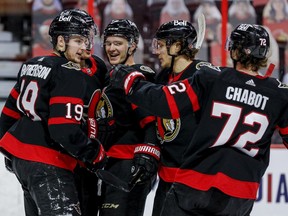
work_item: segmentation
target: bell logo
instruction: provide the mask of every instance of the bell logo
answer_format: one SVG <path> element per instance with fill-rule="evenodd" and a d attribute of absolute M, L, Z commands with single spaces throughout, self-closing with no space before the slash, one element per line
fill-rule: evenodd
<path fill-rule="evenodd" d="M 64 17 L 66 16 L 60 16 L 59 21 L 62 21 L 67 22 L 71 20 L 72 16 Z"/>
<path fill-rule="evenodd" d="M 181 20 L 175 20 L 174 23 L 175 26 L 186 26 L 187 25 L 187 21 Z"/>

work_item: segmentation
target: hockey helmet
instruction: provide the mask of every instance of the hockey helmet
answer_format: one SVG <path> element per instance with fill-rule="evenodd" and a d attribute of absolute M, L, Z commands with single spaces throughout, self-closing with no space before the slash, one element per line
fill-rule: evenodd
<path fill-rule="evenodd" d="M 190 22 L 182 20 L 174 20 L 169 22 L 168 22 L 161 25 L 156 32 L 153 43 L 157 43 L 157 40 L 163 39 L 166 41 L 166 45 L 169 46 L 176 41 L 184 41 L 183 48 L 186 47 L 190 49 L 195 48 L 196 43 L 197 39 L 197 32 L 193 25 Z"/>
<path fill-rule="evenodd" d="M 138 29 L 135 23 L 127 19 L 118 19 L 116 20 L 112 20 L 107 26 L 104 31 L 104 35 L 103 33 L 104 39 L 104 44 L 105 42 L 107 37 L 110 36 L 117 36 L 126 38 L 130 43 L 135 42 L 137 45 L 138 43 L 140 34 Z"/>
<path fill-rule="evenodd" d="M 270 41 L 268 32 L 261 26 L 260 25 L 244 24 L 240 24 L 232 31 L 230 36 L 227 41 L 226 45 L 226 49 L 230 51 L 236 49 L 239 45 L 245 54 L 253 56 L 253 57 L 261 59 L 266 58 L 269 51 L 270 45 Z"/>
<path fill-rule="evenodd" d="M 49 34 L 51 37 L 51 41 L 53 45 L 55 45 L 57 40 L 56 40 L 59 35 L 65 36 L 69 36 L 75 34 L 87 37 L 90 41 L 91 34 L 93 35 L 97 34 L 97 27 L 94 22 L 92 17 L 85 11 L 78 9 L 69 9 L 63 11 L 56 17 L 55 17 L 50 26 L 49 30 Z"/>

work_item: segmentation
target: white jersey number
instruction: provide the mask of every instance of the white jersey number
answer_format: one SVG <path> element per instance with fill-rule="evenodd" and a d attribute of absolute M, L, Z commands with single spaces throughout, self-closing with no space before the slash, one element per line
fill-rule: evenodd
<path fill-rule="evenodd" d="M 248 150 L 246 147 L 247 143 L 255 143 L 262 138 L 269 124 L 267 117 L 264 115 L 259 113 L 253 112 L 250 113 L 245 116 L 243 122 L 239 122 L 242 112 L 242 108 L 232 105 L 214 102 L 212 110 L 212 117 L 221 118 L 225 115 L 225 116 L 229 116 L 228 117 L 227 121 L 216 141 L 212 146 L 213 147 L 226 144 L 230 139 L 237 125 L 241 124 L 250 125 L 252 128 L 255 124 L 259 125 L 259 129 L 256 133 L 248 131 L 240 135 L 236 142 L 231 146 L 235 147 L 249 156 L 253 157 L 258 154 L 259 149 L 256 147 Z"/>

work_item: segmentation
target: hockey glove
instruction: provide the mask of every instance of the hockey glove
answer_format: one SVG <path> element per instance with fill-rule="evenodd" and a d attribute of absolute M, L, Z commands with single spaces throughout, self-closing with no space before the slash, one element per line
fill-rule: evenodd
<path fill-rule="evenodd" d="M 106 165 L 107 161 L 107 157 L 104 149 L 101 143 L 96 139 L 92 141 L 95 149 L 97 149 L 96 154 L 95 154 L 93 159 L 85 162 L 85 167 L 90 171 L 94 173 L 95 173 L 97 169 L 101 169 Z M 96 145 L 98 145 L 98 150 L 96 146 Z"/>
<path fill-rule="evenodd" d="M 160 148 L 153 144 L 148 143 L 150 144 L 143 144 L 139 145 L 135 148 L 134 153 L 133 164 L 131 168 L 131 175 L 130 179 L 129 184 L 132 188 L 135 184 L 145 182 L 149 180 L 154 176 L 156 175 L 158 168 L 158 163 L 160 159 Z"/>
<path fill-rule="evenodd" d="M 124 90 L 126 95 L 130 92 L 133 85 L 137 80 L 141 79 L 145 79 L 145 77 L 142 73 L 137 71 L 132 67 L 131 67 L 124 65 L 119 64 L 111 70 L 110 75 L 110 81 L 111 85 L 115 88 L 122 89 Z"/>
<path fill-rule="evenodd" d="M 116 142 L 116 139 L 119 137 L 116 135 L 117 129 L 117 127 L 115 119 L 113 117 L 109 117 L 107 118 L 101 118 L 97 119 L 98 127 L 98 138 L 103 145 L 108 148 Z"/>

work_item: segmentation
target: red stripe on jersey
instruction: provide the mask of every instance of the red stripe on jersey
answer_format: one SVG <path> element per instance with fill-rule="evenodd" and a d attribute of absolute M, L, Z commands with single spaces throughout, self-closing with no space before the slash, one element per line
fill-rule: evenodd
<path fill-rule="evenodd" d="M 83 105 L 83 100 L 79 98 L 67 97 L 52 97 L 50 100 L 50 101 L 49 105 L 56 104 L 67 104 L 65 103 L 79 104 Z"/>
<path fill-rule="evenodd" d="M 0 147 L 1 147 L 11 154 L 19 158 L 26 160 L 43 163 L 48 164 L 65 169 L 72 171 L 73 171 L 76 166 L 77 162 L 78 161 L 74 158 L 68 155 L 64 154 L 59 151 L 58 151 L 41 146 L 38 146 L 34 144 L 24 143 L 17 139 L 11 134 L 7 132 L 0 141 Z"/>
<path fill-rule="evenodd" d="M 287 135 L 288 133 L 288 127 L 282 128 L 278 127 L 279 131 L 281 135 Z"/>
<path fill-rule="evenodd" d="M 158 173 L 159 177 L 166 182 L 172 182 L 170 183 L 174 182 L 174 181 L 178 168 L 170 167 L 166 167 L 161 165 L 159 168 Z"/>
<path fill-rule="evenodd" d="M 117 144 L 115 145 L 114 145 L 106 152 L 107 156 L 115 158 L 124 159 L 133 159 L 134 155 L 135 146 L 138 144 L 128 145 L 121 145 Z"/>
<path fill-rule="evenodd" d="M 219 172 L 213 175 L 211 174 L 204 174 L 196 171 L 179 169 L 176 174 L 175 181 L 186 185 L 192 188 L 204 191 L 206 191 L 213 187 L 217 188 L 227 195 L 240 198 L 247 199 L 256 199 L 257 191 L 260 183 L 254 182 L 242 181 L 234 179 L 224 174 Z"/>
<path fill-rule="evenodd" d="M 193 106 L 193 111 L 195 112 L 199 110 L 200 108 L 200 107 L 197 94 L 195 92 L 189 83 L 187 79 L 183 80 L 183 82 L 185 85 L 187 89 L 187 91 L 186 91 L 191 102 Z"/>
<path fill-rule="evenodd" d="M 48 123 L 48 125 L 65 124 L 80 124 L 80 122 L 75 119 L 70 119 L 63 117 L 55 117 L 53 118 L 49 118 Z"/>
<path fill-rule="evenodd" d="M 15 119 L 19 119 L 21 116 L 19 112 L 15 111 L 4 106 L 2 112 L 6 115 L 10 117 Z"/>
<path fill-rule="evenodd" d="M 13 88 L 10 93 L 11 97 L 12 96 L 16 101 L 19 95 L 19 93 Z"/>
<path fill-rule="evenodd" d="M 155 117 L 153 116 L 148 116 L 144 118 L 139 122 L 141 123 L 139 123 L 141 128 L 143 128 L 148 124 L 154 121 L 155 121 Z"/>
<path fill-rule="evenodd" d="M 180 118 L 179 110 L 178 109 L 174 98 L 170 93 L 167 86 L 164 86 L 163 88 L 164 94 L 165 92 L 166 97 L 169 107 L 172 118 L 175 119 Z"/>

